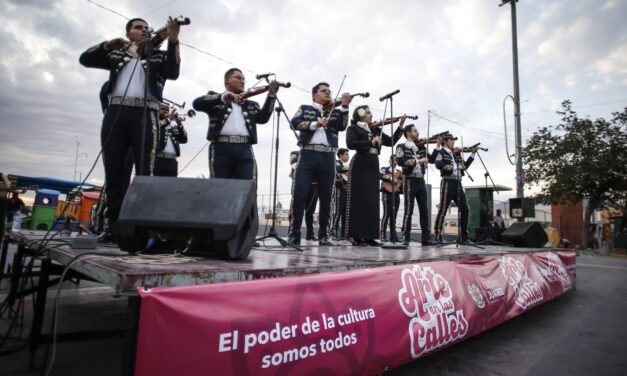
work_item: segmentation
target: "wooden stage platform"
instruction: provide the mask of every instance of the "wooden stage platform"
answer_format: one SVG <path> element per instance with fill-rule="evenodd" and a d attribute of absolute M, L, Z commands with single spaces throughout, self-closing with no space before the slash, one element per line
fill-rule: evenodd
<path fill-rule="evenodd" d="M 439 248 L 434 246 L 423 247 L 418 243 L 412 243 L 408 249 L 386 249 L 378 247 L 353 246 L 345 241 L 331 247 L 319 247 L 316 242 L 302 242 L 303 253 L 289 247 L 282 247 L 274 240 L 268 240 L 258 248 L 253 248 L 248 258 L 242 261 L 230 261 L 213 258 L 190 257 L 185 255 L 177 256 L 162 254 L 130 255 L 121 251 L 113 244 L 109 246 L 99 246 L 94 250 L 81 250 L 69 248 L 69 238 L 55 237 L 46 246 L 43 252 L 50 260 L 66 265 L 77 256 L 85 253 L 127 257 L 116 258 L 94 257 L 90 255 L 72 265 L 72 269 L 114 289 L 120 294 L 135 294 L 137 287 L 178 286 L 251 280 L 369 268 L 434 261 L 441 261 L 516 253 L 545 252 L 551 249 L 516 248 L 504 246 L 487 246 L 482 249 L 471 246 L 458 246 L 454 244 Z M 45 235 L 44 231 L 23 230 L 11 233 L 11 239 L 32 249 L 36 249 Z"/>

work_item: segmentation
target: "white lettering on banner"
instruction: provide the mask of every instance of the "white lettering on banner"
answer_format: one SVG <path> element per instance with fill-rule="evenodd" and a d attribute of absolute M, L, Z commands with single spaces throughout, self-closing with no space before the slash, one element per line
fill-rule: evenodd
<path fill-rule="evenodd" d="M 218 337 L 218 353 L 240 350 L 245 354 L 252 353 L 254 347 L 261 346 L 257 351 L 261 351 L 263 355 L 261 359 L 261 368 L 265 369 L 274 366 L 278 366 L 322 354 L 333 352 L 356 344 L 359 339 L 358 335 L 363 329 L 353 326 L 361 322 L 374 319 L 376 316 L 374 308 L 354 309 L 348 306 L 348 310 L 333 316 L 328 316 L 324 313 L 317 319 L 307 316 L 298 324 L 287 325 L 280 322 L 274 322 L 272 329 L 239 334 L 239 330 L 221 333 Z M 286 340 L 292 340 L 300 336 L 308 336 L 313 334 L 321 335 L 325 338 L 311 340 L 316 342 L 290 349 L 274 352 L 273 345 Z M 336 327 L 336 321 L 343 330 L 336 332 L 324 333 Z M 352 334 L 350 330 L 356 330 Z"/>
<path fill-rule="evenodd" d="M 410 318 L 409 329 L 411 352 L 412 358 L 417 358 L 455 341 L 462 339 L 467 334 L 468 324 L 462 310 L 455 310 L 452 291 L 448 282 L 441 274 L 435 272 L 429 267 L 422 267 L 416 265 L 411 269 L 404 269 L 401 274 L 402 287 L 398 293 L 399 304 L 404 313 Z"/>
<path fill-rule="evenodd" d="M 543 301 L 543 293 L 540 287 L 537 283 L 530 279 L 523 263 L 510 257 L 504 256 L 499 259 L 499 265 L 503 275 L 507 281 L 514 289 L 516 297 L 515 302 L 517 305 L 526 310 L 530 307 Z"/>

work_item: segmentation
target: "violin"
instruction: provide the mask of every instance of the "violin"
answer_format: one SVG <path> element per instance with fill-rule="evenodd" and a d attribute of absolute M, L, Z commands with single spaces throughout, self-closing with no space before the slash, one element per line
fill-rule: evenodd
<path fill-rule="evenodd" d="M 161 45 L 167 37 L 167 25 L 155 31 L 153 36 L 150 38 L 153 43 L 155 48 Z M 180 25 L 188 25 L 192 22 L 188 17 L 178 16 L 172 20 Z M 139 42 L 135 46 L 137 53 L 142 57 L 144 53 L 145 43 L 145 38 Z"/>
<path fill-rule="evenodd" d="M 455 154 L 465 153 L 476 152 L 477 150 L 488 151 L 488 148 L 479 147 L 480 143 L 478 143 L 472 146 L 462 148 L 458 147 L 454 147 L 452 151 Z"/>
<path fill-rule="evenodd" d="M 401 120 L 402 117 L 394 117 L 390 118 L 384 120 L 386 121 L 380 121 L 371 123 L 368 125 L 370 129 L 380 129 L 382 126 L 392 124 Z M 405 119 L 410 119 L 414 120 L 418 119 L 418 116 L 407 115 Z"/>
<path fill-rule="evenodd" d="M 240 94 L 240 97 L 242 101 L 248 98 L 267 92 L 269 89 L 269 85 L 264 85 L 266 86 L 261 86 L 252 88 Z M 277 83 L 280 87 L 289 88 L 291 87 L 291 83 L 289 82 L 284 83 L 280 82 L 277 81 Z"/>
<path fill-rule="evenodd" d="M 328 104 L 323 107 L 324 111 L 329 111 L 341 105 L 342 103 L 341 99 L 338 99 L 333 102 Z M 358 96 L 365 98 L 367 98 L 370 96 L 369 92 L 365 92 L 363 93 L 356 93 L 351 95 L 351 98 Z"/>

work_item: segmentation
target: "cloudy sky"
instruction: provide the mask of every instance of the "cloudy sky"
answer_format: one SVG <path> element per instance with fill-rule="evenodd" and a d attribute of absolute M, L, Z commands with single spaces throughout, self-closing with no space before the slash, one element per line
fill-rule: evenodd
<path fill-rule="evenodd" d="M 93 44 L 124 35 L 125 17 L 143 17 L 156 29 L 164 25 L 168 15 L 191 17 L 192 25 L 183 27 L 180 36 L 182 61 L 180 79 L 166 83 L 165 98 L 191 105 L 192 100 L 210 90 L 223 91 L 223 73 L 233 65 L 242 69 L 252 85 L 255 73 L 276 72 L 278 80 L 291 82 L 293 87 L 279 92 L 290 117 L 301 104 L 310 102 L 310 88 L 320 81 L 328 81 L 336 92 L 344 74 L 346 78 L 342 91 L 372 93 L 370 99 L 356 99 L 353 104 L 369 104 L 377 116 L 383 116 L 384 105 L 377 98 L 398 88 L 402 92 L 395 97 L 394 112 L 420 115 L 416 123 L 422 135 L 426 135 L 430 117 L 430 133 L 448 130 L 462 137 L 465 145 L 479 142 L 490 150 L 482 157 L 496 184 L 515 187 L 515 170 L 506 159 L 502 99 L 513 92 L 510 6 L 498 7 L 500 0 L 280 1 L 197 1 L 187 0 L 169 1 L 5 0 L 0 3 L 0 41 L 4 52 L 0 57 L 0 122 L 0 171 L 14 174 L 72 179 L 75 175 L 84 177 L 99 152 L 99 133 L 102 117 L 98 96 L 99 87 L 108 78 L 107 71 L 83 68 L 78 62 L 79 55 Z M 555 112 L 565 98 L 572 100 L 579 114 L 605 118 L 627 106 L 627 3 L 623 0 L 521 0 L 517 6 L 523 143 L 538 127 L 559 122 Z M 179 176 L 189 177 L 208 176 L 206 141 L 208 119 L 204 113 L 185 122 L 190 141 L 183 146 L 179 166 L 189 165 Z M 270 192 L 270 154 L 272 142 L 272 125 L 259 125 L 259 144 L 254 147 L 260 171 L 259 195 Z M 282 118 L 278 193 L 289 194 L 289 151 L 296 149 L 294 136 Z M 469 169 L 475 180 L 464 185 L 484 184 L 484 170 L 479 162 Z M 506 104 L 510 152 L 513 148 L 513 105 Z M 102 184 L 104 172 L 100 161 L 88 181 Z M 439 187 L 439 173 L 431 166 L 430 182 Z M 505 201 L 513 192 L 497 197 Z M 120 14 L 101 8 L 98 3 Z M 386 149 L 382 161 L 390 155 Z"/>

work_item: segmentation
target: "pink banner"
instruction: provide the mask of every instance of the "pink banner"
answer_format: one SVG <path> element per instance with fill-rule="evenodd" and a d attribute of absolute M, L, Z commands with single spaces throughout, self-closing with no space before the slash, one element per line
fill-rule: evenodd
<path fill-rule="evenodd" d="M 575 254 L 570 252 L 542 252 L 413 264 L 263 280 L 183 287 L 155 288 L 147 292 L 139 289 L 142 298 L 136 362 L 136 375 L 256 375 L 313 374 L 338 375 L 377 374 L 462 341 L 512 318 L 573 288 L 575 283 Z"/>

